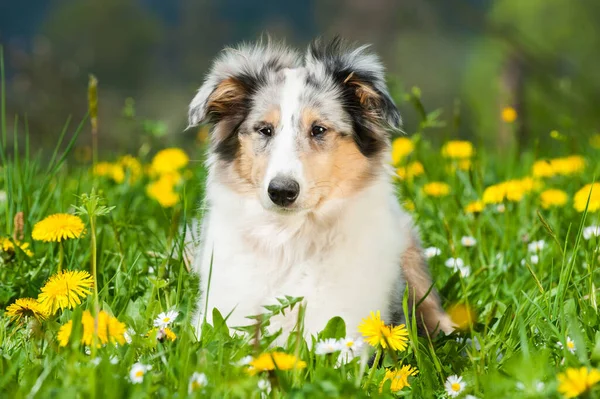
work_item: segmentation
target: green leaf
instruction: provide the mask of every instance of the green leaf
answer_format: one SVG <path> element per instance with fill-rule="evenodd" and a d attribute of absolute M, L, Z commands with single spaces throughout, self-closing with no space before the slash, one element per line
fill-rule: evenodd
<path fill-rule="evenodd" d="M 600 362 L 600 331 L 596 331 L 595 338 L 595 345 L 591 353 L 591 358 L 592 362 Z"/>
<path fill-rule="evenodd" d="M 337 339 L 346 338 L 346 326 L 344 320 L 340 317 L 336 316 L 329 320 L 324 330 L 322 331 L 321 336 L 322 339 L 328 339 L 330 338 Z"/>
<path fill-rule="evenodd" d="M 217 308 L 213 308 L 212 315 L 213 326 L 215 330 L 224 335 L 229 336 L 229 330 L 223 317 Z"/>

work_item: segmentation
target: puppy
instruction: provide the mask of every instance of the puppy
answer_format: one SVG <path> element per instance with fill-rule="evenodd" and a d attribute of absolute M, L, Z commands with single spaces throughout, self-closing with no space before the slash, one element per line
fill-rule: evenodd
<path fill-rule="evenodd" d="M 402 297 L 407 285 L 412 302 L 418 304 L 417 319 L 430 333 L 452 331 L 452 323 L 441 307 L 430 278 L 412 219 L 399 206 L 389 165 L 390 129 L 400 128 L 401 117 L 388 91 L 381 62 L 364 47 L 349 48 L 337 39 L 329 43 L 315 41 L 303 56 L 285 46 L 269 42 L 226 49 L 216 60 L 189 108 L 189 124 L 212 123 L 204 214 L 194 268 L 200 275 L 201 295 L 198 305 L 198 320 L 205 317 L 210 322 L 213 307 L 228 317 L 228 326 L 242 326 L 252 323 L 246 316 L 263 313 L 262 306 L 275 303 L 275 298 L 287 295 L 303 297 L 306 308 L 303 331 L 307 337 L 323 329 L 330 318 L 340 316 L 345 320 L 349 335 L 356 335 L 361 319 L 378 310 L 387 324 L 403 323 Z M 289 333 L 296 324 L 297 315 L 293 312 L 271 321 L 272 327 Z"/>

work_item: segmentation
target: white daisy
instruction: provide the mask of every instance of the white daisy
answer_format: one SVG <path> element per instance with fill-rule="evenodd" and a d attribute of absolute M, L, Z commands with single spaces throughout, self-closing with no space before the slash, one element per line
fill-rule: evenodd
<path fill-rule="evenodd" d="M 452 375 L 447 378 L 445 385 L 444 384 L 447 394 L 451 397 L 456 397 L 463 392 L 467 384 L 462 380 L 462 376 Z"/>
<path fill-rule="evenodd" d="M 464 261 L 460 258 L 450 258 L 446 260 L 445 265 L 447 267 L 456 269 L 464 266 Z"/>
<path fill-rule="evenodd" d="M 438 256 L 441 254 L 441 250 L 439 248 L 435 247 L 431 246 L 433 247 L 429 247 L 424 250 L 424 254 L 426 258 L 430 259 L 434 257 Z"/>
<path fill-rule="evenodd" d="M 248 355 L 242 358 L 235 363 L 238 367 L 248 366 L 253 359 L 253 357 Z"/>
<path fill-rule="evenodd" d="M 477 244 L 477 240 L 474 237 L 470 236 L 463 236 L 461 239 L 461 244 L 465 247 L 473 247 Z"/>
<path fill-rule="evenodd" d="M 138 363 L 133 364 L 129 374 L 131 382 L 135 384 L 144 382 L 143 381 L 145 373 L 153 368 L 151 365 L 146 365 L 138 362 Z"/>
<path fill-rule="evenodd" d="M 461 277 L 468 277 L 471 273 L 471 269 L 469 265 L 465 265 L 457 268 L 459 270 Z"/>
<path fill-rule="evenodd" d="M 205 374 L 203 373 L 194 372 L 190 378 L 188 386 L 188 394 L 191 394 L 196 391 L 199 390 L 208 385 L 208 380 Z"/>
<path fill-rule="evenodd" d="M 271 383 L 266 379 L 260 379 L 257 384 L 258 389 L 261 391 L 266 391 L 267 394 L 270 393 L 271 389 Z"/>
<path fill-rule="evenodd" d="M 542 392 L 545 388 L 545 383 L 540 381 L 537 381 L 536 384 L 536 389 L 538 392 Z"/>
<path fill-rule="evenodd" d="M 541 251 L 545 248 L 546 244 L 544 240 L 540 240 L 538 241 L 534 241 L 528 244 L 528 251 L 531 253 L 537 253 Z"/>
<path fill-rule="evenodd" d="M 158 316 L 154 321 L 154 326 L 156 327 L 163 328 L 167 327 L 172 323 L 173 323 L 180 313 L 171 309 L 170 311 L 161 313 Z"/>
<path fill-rule="evenodd" d="M 593 237 L 600 237 L 600 225 L 593 225 L 591 226 L 585 227 L 583 230 L 583 236 L 585 240 L 589 240 Z"/>
<path fill-rule="evenodd" d="M 132 329 L 134 328 L 129 327 L 124 333 L 124 337 L 125 341 L 129 344 L 131 344 L 132 340 L 132 336 L 136 335 L 135 330 Z"/>
<path fill-rule="evenodd" d="M 517 389 L 521 391 L 525 390 L 525 384 L 523 382 L 519 381 L 517 381 L 515 385 Z"/>
<path fill-rule="evenodd" d="M 359 353 L 362 348 L 365 342 L 360 339 L 356 339 L 349 337 L 342 339 L 339 342 L 341 348 L 343 353 L 351 352 L 355 354 Z"/>
<path fill-rule="evenodd" d="M 119 359 L 116 355 L 112 355 L 109 359 L 110 364 L 115 365 L 119 363 Z"/>
<path fill-rule="evenodd" d="M 539 256 L 535 254 L 534 254 L 529 257 L 529 263 L 536 265 L 539 263 Z M 521 265 L 525 266 L 525 265 L 527 261 L 528 260 L 524 259 L 521 261 Z"/>
<path fill-rule="evenodd" d="M 315 354 L 320 355 L 330 354 L 336 352 L 341 351 L 340 343 L 337 339 L 330 338 L 317 342 L 315 348 Z"/>
<path fill-rule="evenodd" d="M 349 337 L 338 340 L 338 343 L 340 346 L 341 353 L 338 357 L 335 368 L 337 368 L 344 364 L 346 364 L 353 360 L 355 357 L 359 356 L 363 353 L 362 350 L 364 343 L 361 339 L 356 339 Z"/>
<path fill-rule="evenodd" d="M 576 346 L 573 340 L 568 336 L 566 338 L 566 346 L 569 352 L 573 354 L 574 354 L 576 350 Z M 562 342 L 557 342 L 557 344 L 562 350 L 563 346 Z"/>
<path fill-rule="evenodd" d="M 496 212 L 500 213 L 504 213 L 506 209 L 506 208 L 504 204 L 500 204 L 496 206 Z"/>

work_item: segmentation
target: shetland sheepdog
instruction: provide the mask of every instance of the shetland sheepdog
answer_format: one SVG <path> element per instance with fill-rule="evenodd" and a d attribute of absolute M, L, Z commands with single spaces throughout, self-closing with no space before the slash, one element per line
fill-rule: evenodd
<path fill-rule="evenodd" d="M 390 164 L 390 132 L 400 128 L 401 116 L 388 91 L 382 63 L 366 46 L 350 48 L 338 38 L 328 43 L 318 40 L 312 43 L 304 54 L 272 41 L 226 49 L 217 58 L 189 107 L 189 124 L 211 123 L 206 194 L 199 243 L 194 258 L 194 268 L 200 275 L 200 296 L 197 317 L 210 321 L 213 307 L 228 316 L 227 325 L 244 326 L 252 323 L 246 316 L 263 313 L 263 306 L 276 303 L 275 298 L 287 295 L 304 298 L 305 311 L 303 332 L 307 338 L 322 330 L 330 318 L 340 315 L 345 321 L 349 335 L 356 335 L 361 319 L 378 310 L 386 324 L 401 324 L 405 319 L 402 303 L 405 288 L 412 304 L 417 304 L 416 317 L 421 327 L 432 333 L 453 331 L 452 321 L 443 310 L 431 280 L 413 220 L 399 205 Z M 271 328 L 291 332 L 297 323 L 297 314 L 291 312 L 271 320 Z"/>

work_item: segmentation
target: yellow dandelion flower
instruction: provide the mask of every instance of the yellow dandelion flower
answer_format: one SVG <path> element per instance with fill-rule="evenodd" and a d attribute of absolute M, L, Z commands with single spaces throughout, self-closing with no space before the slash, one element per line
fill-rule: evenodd
<path fill-rule="evenodd" d="M 477 315 L 474 309 L 466 304 L 455 304 L 450 307 L 447 312 L 449 316 L 456 328 L 462 330 L 466 330 L 476 322 Z"/>
<path fill-rule="evenodd" d="M 74 321 L 70 320 L 68 322 L 61 326 L 58 332 L 57 338 L 60 347 L 64 347 L 68 344 L 70 337 L 72 333 L 73 322 Z"/>
<path fill-rule="evenodd" d="M 472 143 L 468 141 L 455 140 L 445 143 L 441 150 L 442 157 L 453 159 L 460 159 L 471 158 L 474 154 L 474 148 Z"/>
<path fill-rule="evenodd" d="M 380 344 L 384 349 L 389 346 L 391 349 L 401 351 L 407 348 L 408 332 L 403 324 L 395 327 L 387 326 L 385 324 L 381 319 L 380 310 L 375 313 L 371 312 L 369 317 L 362 320 L 362 322 L 359 326 L 358 329 L 369 344 L 374 347 L 378 347 Z"/>
<path fill-rule="evenodd" d="M 5 237 L 0 237 L 0 251 L 11 253 L 15 253 L 15 245 L 29 257 L 33 256 L 32 252 L 29 248 L 29 243 L 23 242 L 16 240 L 11 240 Z"/>
<path fill-rule="evenodd" d="M 470 203 L 465 207 L 465 212 L 468 213 L 479 213 L 483 211 L 484 207 L 484 205 L 482 201 L 478 200 Z"/>
<path fill-rule="evenodd" d="M 423 192 L 427 195 L 433 197 L 440 197 L 447 196 L 450 192 L 450 187 L 448 184 L 441 182 L 432 182 L 425 184 L 423 188 Z"/>
<path fill-rule="evenodd" d="M 485 204 L 495 204 L 503 202 L 506 196 L 504 186 L 500 184 L 496 184 L 488 187 L 484 190 L 482 198 L 482 202 Z"/>
<path fill-rule="evenodd" d="M 509 106 L 502 109 L 501 116 L 502 120 L 507 123 L 511 123 L 515 121 L 517 118 L 517 114 L 516 110 L 512 107 Z"/>
<path fill-rule="evenodd" d="M 94 166 L 92 170 L 92 174 L 96 176 L 102 177 L 106 177 L 110 175 L 111 167 L 112 169 L 112 164 L 108 162 L 99 162 L 94 165 Z"/>
<path fill-rule="evenodd" d="M 68 271 L 64 272 L 60 272 L 50 278 L 42 288 L 37 301 L 51 314 L 55 314 L 59 309 L 70 308 L 70 310 L 81 303 L 81 299 L 92 293 L 90 290 L 94 283 L 93 279 L 89 273 L 85 271 Z"/>
<path fill-rule="evenodd" d="M 152 336 L 154 334 L 155 338 L 159 341 L 162 342 L 166 339 L 170 340 L 171 342 L 175 341 L 177 337 L 173 330 L 172 330 L 168 327 L 164 326 L 166 327 L 160 327 L 162 328 L 156 327 L 152 328 L 146 335 L 148 338 L 148 336 Z"/>
<path fill-rule="evenodd" d="M 118 162 L 129 176 L 132 183 L 139 179 L 143 172 L 143 168 L 141 162 L 136 158 L 130 155 L 125 155 L 119 158 Z"/>
<path fill-rule="evenodd" d="M 559 175 L 568 176 L 575 174 L 581 173 L 585 170 L 586 164 L 585 158 L 579 155 L 574 155 L 562 158 L 558 158 L 550 160 L 551 166 L 555 173 Z"/>
<path fill-rule="evenodd" d="M 175 205 L 179 202 L 179 194 L 175 191 L 173 182 L 167 173 L 167 177 L 164 178 L 162 177 L 158 180 L 149 184 L 146 189 L 147 195 L 152 198 L 159 202 L 162 207 L 167 208 L 171 207 Z"/>
<path fill-rule="evenodd" d="M 123 183 L 125 180 L 125 171 L 122 165 L 117 164 L 113 164 L 111 168 L 109 173 L 109 177 L 115 182 L 119 184 Z"/>
<path fill-rule="evenodd" d="M 414 376 L 418 373 L 417 369 L 409 365 L 405 365 L 398 369 L 387 369 L 383 380 L 380 385 L 380 392 L 382 392 L 384 385 L 386 381 L 391 380 L 391 384 L 390 389 L 393 392 L 397 392 L 411 385 L 408 381 L 408 377 Z"/>
<path fill-rule="evenodd" d="M 249 363 L 248 374 L 254 375 L 262 371 L 281 370 L 302 369 L 306 367 L 306 363 L 295 356 L 281 352 L 271 352 L 262 354 L 256 358 L 255 358 Z"/>
<path fill-rule="evenodd" d="M 404 137 L 397 137 L 392 143 L 392 164 L 395 165 L 399 164 L 404 158 L 414 151 L 414 144 L 412 140 L 408 138 Z"/>
<path fill-rule="evenodd" d="M 174 187 L 181 183 L 183 179 L 183 178 L 182 174 L 176 171 L 172 171 L 174 172 L 168 172 L 161 174 L 158 180 L 159 182 L 160 180 L 162 184 L 166 185 L 170 185 Z"/>
<path fill-rule="evenodd" d="M 574 208 L 579 212 L 583 212 L 587 205 L 588 212 L 595 212 L 600 210 L 600 183 L 594 183 L 592 184 L 588 184 L 582 188 L 575 194 L 574 199 Z M 588 203 L 588 197 L 589 199 L 589 206 Z"/>
<path fill-rule="evenodd" d="M 92 171 L 93 175 L 101 177 L 107 177 L 119 184 L 123 183 L 125 179 L 125 171 L 123 165 L 116 163 L 102 162 L 98 162 L 94 167 Z"/>
<path fill-rule="evenodd" d="M 568 368 L 565 373 L 561 373 L 557 376 L 559 382 L 558 391 L 567 398 L 574 398 L 590 390 L 594 385 L 600 381 L 600 371 L 596 369 L 589 369 L 585 366 L 580 368 Z"/>
<path fill-rule="evenodd" d="M 557 174 L 553 167 L 551 162 L 546 160 L 539 160 L 534 163 L 532 169 L 532 175 L 537 178 L 553 177 Z"/>
<path fill-rule="evenodd" d="M 584 171 L 586 166 L 585 158 L 579 155 L 573 155 L 567 157 L 536 161 L 533 166 L 532 171 L 532 176 L 539 178 L 552 177 L 557 175 L 568 176 L 580 173 Z"/>
<path fill-rule="evenodd" d="M 168 148 L 158 152 L 154 157 L 151 164 L 152 172 L 160 175 L 160 174 L 178 171 L 189 163 L 189 158 L 183 150 L 178 148 Z"/>
<path fill-rule="evenodd" d="M 109 338 L 112 343 L 117 343 L 120 345 L 124 345 L 126 342 L 126 337 L 127 327 L 125 323 L 121 322 L 115 317 L 110 316 L 108 320 L 108 334 Z"/>
<path fill-rule="evenodd" d="M 548 209 L 554 207 L 561 207 L 565 205 L 568 201 L 568 197 L 567 193 L 561 190 L 557 189 L 550 189 L 543 191 L 540 195 L 541 206 L 545 209 Z"/>
<path fill-rule="evenodd" d="M 399 179 L 402 180 L 407 180 L 407 168 L 405 167 L 398 167 L 396 170 L 396 174 Z"/>
<path fill-rule="evenodd" d="M 84 233 L 84 223 L 78 216 L 67 214 L 55 214 L 47 217 L 34 225 L 32 236 L 33 240 L 48 242 L 60 242 L 67 239 L 78 238 Z"/>
<path fill-rule="evenodd" d="M 6 315 L 10 317 L 14 320 L 19 321 L 23 317 L 34 317 L 39 321 L 44 320 L 48 317 L 48 313 L 46 309 L 35 299 L 31 298 L 21 298 L 16 300 L 13 304 L 9 305 L 6 310 Z"/>
<path fill-rule="evenodd" d="M 405 200 L 403 204 L 404 208 L 405 209 L 412 212 L 413 211 L 415 211 L 415 205 L 413 201 L 411 200 Z"/>
<path fill-rule="evenodd" d="M 126 342 L 125 337 L 126 328 L 125 324 L 121 322 L 104 311 L 100 311 L 95 319 L 89 311 L 85 311 L 82 316 L 83 333 L 81 342 L 85 345 L 91 346 L 95 338 L 98 346 L 109 343 L 117 343 L 122 345 Z"/>
<path fill-rule="evenodd" d="M 397 168 L 397 173 L 398 177 L 402 180 L 412 180 L 413 178 L 424 174 L 424 168 L 421 162 L 416 161 L 409 164 L 405 167 L 401 167 Z"/>
<path fill-rule="evenodd" d="M 528 193 L 532 191 L 540 189 L 542 187 L 542 183 L 538 180 L 531 177 L 525 177 L 525 178 L 518 180 L 517 179 L 514 183 L 518 185 L 525 193 Z"/>
<path fill-rule="evenodd" d="M 589 142 L 592 147 L 596 149 L 600 149 L 600 133 L 599 133 L 591 136 Z"/>
<path fill-rule="evenodd" d="M 401 351 L 405 350 L 407 348 L 408 336 L 408 332 L 404 324 L 396 326 L 386 326 L 382 329 L 382 333 L 384 338 L 381 343 L 384 350 L 388 345 L 392 350 Z"/>
<path fill-rule="evenodd" d="M 519 180 L 510 180 L 504 183 L 505 192 L 505 196 L 507 200 L 514 202 L 518 202 L 522 200 L 525 195 L 528 191 L 526 186 L 522 185 Z"/>
<path fill-rule="evenodd" d="M 170 328 L 166 327 L 163 330 L 166 338 L 171 341 L 173 342 L 175 341 L 177 337 L 176 335 Z"/>
<path fill-rule="evenodd" d="M 540 188 L 541 184 L 539 181 L 528 177 L 523 179 L 513 179 L 490 186 L 485 189 L 482 198 L 482 202 L 485 204 L 497 204 L 506 200 L 514 202 L 518 202 L 522 200 L 524 196 L 532 191 Z"/>

